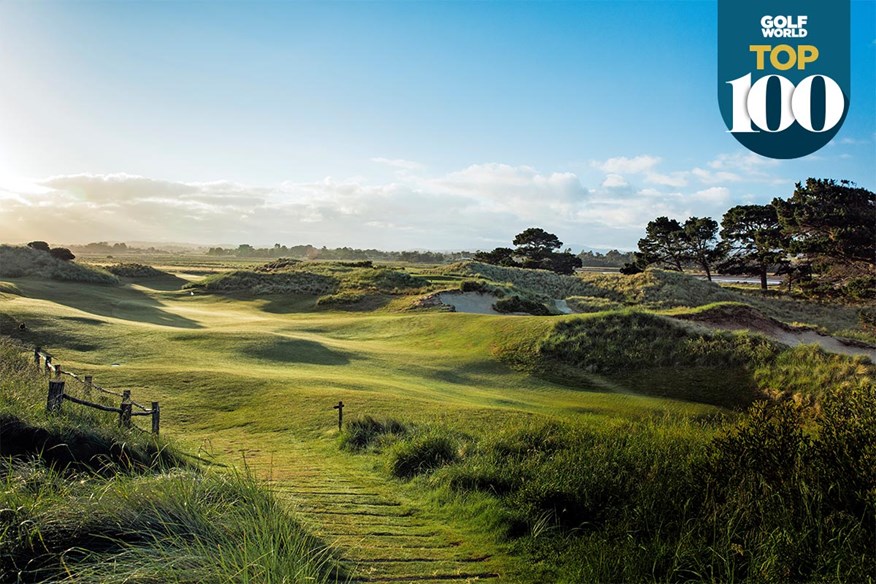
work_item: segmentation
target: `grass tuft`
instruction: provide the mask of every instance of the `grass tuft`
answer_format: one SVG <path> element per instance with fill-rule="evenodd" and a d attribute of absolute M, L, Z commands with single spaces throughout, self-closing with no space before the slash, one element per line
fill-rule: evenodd
<path fill-rule="evenodd" d="M 426 430 L 415 435 L 408 440 L 399 442 L 391 448 L 389 456 L 390 473 L 397 478 L 411 478 L 418 475 L 428 473 L 447 464 L 454 462 L 458 457 L 458 442 L 454 437 L 443 432 L 432 430 Z"/>
<path fill-rule="evenodd" d="M 371 448 L 378 449 L 383 445 L 390 443 L 399 437 L 406 435 L 408 431 L 408 427 L 395 419 L 378 420 L 370 416 L 364 416 L 355 420 L 345 423 L 340 439 L 340 445 L 342 449 L 353 451 L 360 451 Z"/>

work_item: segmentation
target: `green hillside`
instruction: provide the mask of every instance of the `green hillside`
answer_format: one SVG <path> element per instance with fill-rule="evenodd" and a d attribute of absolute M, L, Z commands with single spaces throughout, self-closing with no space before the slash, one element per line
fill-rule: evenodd
<path fill-rule="evenodd" d="M 339 560 L 355 580 L 409 581 L 430 574 L 436 581 L 486 579 L 514 582 L 634 580 L 683 580 L 695 572 L 707 580 L 762 581 L 761 574 L 780 581 L 788 568 L 805 580 L 841 572 L 850 581 L 873 567 L 860 552 L 875 540 L 867 525 L 867 427 L 850 425 L 843 412 L 858 416 L 873 387 L 873 365 L 863 357 L 829 354 L 811 346 L 789 348 L 757 334 L 716 330 L 708 319 L 733 318 L 740 322 L 809 314 L 838 327 L 854 320 L 856 307 L 812 306 L 786 299 L 754 298 L 698 280 L 687 289 L 688 276 L 651 271 L 635 277 L 563 277 L 547 286 L 513 271 L 491 272 L 474 263 L 427 270 L 330 263 L 280 262 L 261 268 L 208 276 L 182 291 L 162 274 L 113 287 L 22 277 L 0 280 L 0 327 L 30 347 L 40 343 L 70 370 L 94 375 L 97 382 L 162 401 L 162 428 L 181 448 L 216 462 L 244 468 L 270 483 L 280 503 L 298 506 L 292 524 L 337 547 Z M 447 289 L 552 297 L 561 287 L 614 304 L 595 313 L 559 316 L 504 316 L 401 309 L 405 302 Z M 763 499 L 752 474 L 729 472 L 740 447 L 754 460 L 770 461 L 771 441 L 788 437 L 796 455 L 781 454 L 776 478 L 795 472 L 806 480 L 762 486 L 782 492 L 739 519 L 740 537 L 716 538 L 716 526 L 745 501 Z M 816 452 L 836 460 L 824 476 L 813 471 L 809 437 L 859 439 L 863 449 L 837 456 L 826 442 Z M 813 561 L 805 564 L 769 539 L 784 524 L 801 526 L 787 533 Z M 352 311 L 322 299 L 344 294 L 383 298 L 381 304 Z M 859 481 L 843 501 L 832 498 L 843 472 Z M 287 281 L 331 284 L 308 293 L 280 291 Z M 782 431 L 775 437 L 751 434 L 757 419 Z M 663 517 L 683 517 L 688 504 L 690 523 L 668 521 L 665 531 L 648 527 Z M 757 397 L 774 404 L 761 413 L 743 413 Z M 46 398 L 35 395 L 29 398 L 36 426 Z M 699 304 L 726 294 L 746 304 Z M 338 401 L 344 402 L 345 431 L 337 431 Z M 792 515 L 815 504 L 823 496 L 821 511 Z M 627 307 L 637 298 L 659 311 Z M 711 477 L 715 490 L 704 492 L 701 477 Z M 268 570 L 265 559 L 258 559 L 252 569 Z M 136 476 L 162 476 L 160 468 Z M 279 287 L 255 293 L 265 282 Z"/>

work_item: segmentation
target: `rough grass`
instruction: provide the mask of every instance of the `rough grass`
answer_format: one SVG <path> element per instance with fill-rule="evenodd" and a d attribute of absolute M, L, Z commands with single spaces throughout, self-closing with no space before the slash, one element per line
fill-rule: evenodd
<path fill-rule="evenodd" d="M 339 438 L 341 448 L 350 451 L 362 451 L 368 449 L 379 450 L 383 444 L 390 443 L 399 437 L 408 433 L 408 426 L 394 419 L 379 420 L 369 416 L 362 416 L 354 420 L 346 422 Z"/>
<path fill-rule="evenodd" d="M 48 253 L 27 247 L 4 245 L 0 245 L 0 277 L 18 278 L 27 276 L 55 280 L 115 285 L 119 283 L 117 277 L 105 271 L 81 264 L 59 260 Z"/>
<path fill-rule="evenodd" d="M 668 318 L 645 312 L 622 310 L 561 319 L 529 355 L 531 371 L 555 378 L 564 374 L 573 381 L 575 373 L 600 375 L 637 392 L 730 407 L 743 407 L 751 403 L 760 393 L 752 373 L 758 365 L 769 362 L 781 350 L 778 344 L 757 335 L 712 331 L 690 328 Z"/>
<path fill-rule="evenodd" d="M 587 380 L 590 375 L 639 393 L 711 404 L 731 408 L 746 407 L 759 397 L 783 395 L 818 402 L 825 386 L 858 387 L 870 383 L 876 370 L 867 358 L 826 353 L 816 346 L 787 347 L 759 334 L 742 331 L 733 332 L 707 329 L 653 313 L 627 309 L 559 319 L 536 344 L 521 345 L 501 355 L 509 362 L 552 380 L 573 384 Z M 724 317 L 742 308 L 748 315 L 750 306 L 718 304 L 688 311 L 687 316 L 694 318 L 704 315 Z M 775 326 L 774 322 L 761 316 L 765 324 Z"/>
<path fill-rule="evenodd" d="M 781 352 L 773 359 L 757 368 L 754 373 L 757 384 L 772 396 L 790 397 L 799 402 L 819 404 L 826 398 L 828 392 L 838 388 L 844 391 L 863 390 L 876 382 L 876 366 L 863 356 L 849 356 L 827 353 L 812 345 L 804 345 L 791 348 Z"/>
<path fill-rule="evenodd" d="M 169 273 L 157 269 L 149 265 L 138 263 L 120 263 L 107 266 L 105 270 L 117 276 L 131 278 L 152 278 L 156 277 L 169 276 Z"/>
<path fill-rule="evenodd" d="M 570 296 L 599 295 L 597 289 L 581 279 L 576 277 L 557 274 L 549 271 L 497 266 L 471 261 L 465 261 L 434 269 L 434 275 L 450 275 L 485 279 L 497 284 L 513 287 L 519 293 L 532 295 L 539 299 L 565 298 Z"/>
<path fill-rule="evenodd" d="M 632 275 L 583 273 L 579 277 L 601 293 L 591 295 L 598 296 L 629 305 L 653 309 L 663 309 L 682 306 L 693 307 L 720 301 L 731 301 L 740 299 L 735 293 L 716 284 L 688 275 L 676 272 L 660 270 L 647 270 L 641 273 Z"/>
<path fill-rule="evenodd" d="M 50 414 L 46 412 L 48 378 L 36 369 L 32 361 L 23 357 L 23 346 L 9 338 L 0 336 L 0 428 L 4 439 L 0 441 L 0 456 L 21 459 L 37 458 L 49 465 L 61 469 L 72 467 L 102 472 L 106 468 L 121 467 L 130 470 L 147 469 L 157 465 L 172 466 L 180 463 L 180 457 L 162 441 L 140 432 L 124 430 L 118 427 L 117 417 L 112 414 L 64 402 L 61 414 Z M 105 395 L 94 392 L 88 399 L 110 406 L 119 406 Z M 73 387 L 74 381 L 70 378 L 64 392 L 82 398 L 82 394 Z"/>
<path fill-rule="evenodd" d="M 336 571 L 325 544 L 306 534 L 289 513 L 263 486 L 248 475 L 160 468 L 149 474 L 130 475 L 119 472 L 108 478 L 91 474 L 61 474 L 38 463 L 11 464 L 5 460 L 0 467 L 3 490 L 0 499 L 4 511 L 0 519 L 0 577 L 5 581 L 46 582 L 141 582 L 334 582 Z"/>
<path fill-rule="evenodd" d="M 430 427 L 417 432 L 408 440 L 399 441 L 391 449 L 388 463 L 391 474 L 398 478 L 408 478 L 427 473 L 458 460 L 458 442 L 456 438 L 445 430 Z"/>
<path fill-rule="evenodd" d="M 396 295 L 417 293 L 429 286 L 427 281 L 409 274 L 402 270 L 383 267 L 374 267 L 367 263 L 323 262 L 290 262 L 283 260 L 259 266 L 252 271 L 240 270 L 210 276 L 199 282 L 187 285 L 191 287 L 199 287 L 212 292 L 245 292 L 256 295 L 287 294 L 319 295 L 323 306 L 342 307 L 359 303 L 369 295 L 380 294 Z"/>
<path fill-rule="evenodd" d="M 462 435 L 452 426 L 432 426 L 427 433 L 403 436 L 385 455 L 389 472 L 434 493 L 436 503 L 469 510 L 482 525 L 489 525 L 527 560 L 524 580 L 536 582 L 611 582 L 672 581 L 753 582 L 868 581 L 876 567 L 876 465 L 876 413 L 871 406 L 876 392 L 871 383 L 858 388 L 830 387 L 820 410 L 802 409 L 791 402 L 759 403 L 735 421 L 698 422 L 669 418 L 588 426 L 568 422 L 518 421 L 495 424 L 487 431 Z"/>
<path fill-rule="evenodd" d="M 339 287 L 339 281 L 333 277 L 307 272 L 264 273 L 244 270 L 238 270 L 232 272 L 210 276 L 198 282 L 187 284 L 185 288 L 201 288 L 209 292 L 244 292 L 255 295 L 269 295 L 273 294 L 296 295 L 307 295 L 320 296 L 335 293 Z"/>
<path fill-rule="evenodd" d="M 324 544 L 307 534 L 274 496 L 248 474 L 205 471 L 188 464 L 174 447 L 134 430 L 121 430 L 114 416 L 66 403 L 60 414 L 45 414 L 45 379 L 22 354 L 22 346 L 0 336 L 0 423 L 2 456 L 0 476 L 0 580 L 23 582 L 265 582 L 330 581 L 339 574 Z"/>
<path fill-rule="evenodd" d="M 566 299 L 569 307 L 573 310 L 580 313 L 588 313 L 615 310 L 625 307 L 622 303 L 605 298 L 592 296 L 572 296 Z"/>

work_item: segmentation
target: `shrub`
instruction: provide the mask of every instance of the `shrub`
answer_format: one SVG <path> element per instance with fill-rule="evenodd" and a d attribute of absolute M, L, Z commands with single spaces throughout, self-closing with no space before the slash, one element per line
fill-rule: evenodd
<path fill-rule="evenodd" d="M 67 248 L 52 248 L 49 253 L 55 258 L 62 261 L 71 261 L 75 259 L 75 255 Z"/>
<path fill-rule="evenodd" d="M 29 243 L 28 242 L 27 247 L 40 251 L 45 251 L 43 252 L 49 253 L 51 249 L 48 243 L 44 241 L 33 241 Z"/>
<path fill-rule="evenodd" d="M 491 295 L 501 298 L 505 295 L 505 290 L 501 287 L 482 280 L 465 280 L 460 283 L 459 291 L 466 292 L 472 292 Z"/>
<path fill-rule="evenodd" d="M 122 263 L 109 266 L 105 269 L 111 273 L 121 277 L 136 278 L 141 278 L 167 276 L 167 273 L 148 265 L 136 263 Z"/>
<path fill-rule="evenodd" d="M 496 311 L 502 313 L 526 313 L 538 316 L 545 316 L 551 314 L 547 307 L 541 303 L 530 300 L 524 299 L 518 296 L 511 296 L 511 297 L 498 300 L 493 306 Z"/>
<path fill-rule="evenodd" d="M 861 276 L 849 280 L 845 287 L 845 294 L 851 298 L 858 300 L 871 300 L 876 298 L 876 277 L 872 276 Z"/>
<path fill-rule="evenodd" d="M 342 291 L 337 293 L 320 297 L 317 301 L 317 306 L 324 308 L 330 308 L 334 307 L 343 308 L 348 308 L 361 303 L 374 296 L 366 292 L 356 291 Z"/>

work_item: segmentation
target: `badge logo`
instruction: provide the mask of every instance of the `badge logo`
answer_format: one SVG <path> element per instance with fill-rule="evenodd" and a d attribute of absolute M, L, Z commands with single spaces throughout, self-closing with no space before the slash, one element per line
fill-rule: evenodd
<path fill-rule="evenodd" d="M 838 132 L 848 114 L 850 95 L 850 0 L 718 0 L 718 100 L 721 113 L 729 132 L 745 147 L 765 157 L 787 159 L 803 157 L 824 147 Z"/>

